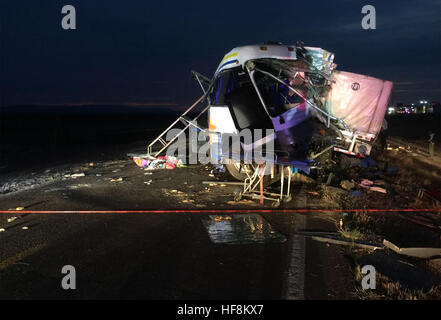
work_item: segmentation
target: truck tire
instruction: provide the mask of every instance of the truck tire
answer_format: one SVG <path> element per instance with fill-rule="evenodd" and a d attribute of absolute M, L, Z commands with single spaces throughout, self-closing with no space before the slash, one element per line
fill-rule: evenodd
<path fill-rule="evenodd" d="M 243 165 L 238 164 L 240 163 L 234 163 L 230 158 L 225 165 L 225 166 L 227 170 L 233 178 L 240 181 L 244 181 L 247 177 L 246 173 L 243 170 Z"/>
<path fill-rule="evenodd" d="M 247 177 L 245 165 L 239 162 L 233 162 L 233 160 L 229 159 L 225 166 L 230 175 L 237 180 L 242 181 L 244 181 Z M 265 175 L 263 181 L 264 186 L 267 186 L 276 182 L 280 180 L 280 174 L 275 174 L 273 179 L 270 175 Z"/>

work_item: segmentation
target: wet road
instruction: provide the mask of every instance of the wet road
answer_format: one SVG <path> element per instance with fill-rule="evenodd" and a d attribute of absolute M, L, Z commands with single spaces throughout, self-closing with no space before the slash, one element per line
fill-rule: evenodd
<path fill-rule="evenodd" d="M 85 214 L 22 214 L 18 213 L 0 215 L 0 226 L 6 229 L 0 233 L 0 299 L 237 299 L 335 299 L 352 298 L 352 276 L 342 248 L 327 245 L 296 234 L 297 230 L 318 230 L 335 231 L 334 224 L 321 215 L 307 214 L 266 213 L 261 216 L 277 231 L 286 237 L 285 242 L 235 244 L 213 243 L 203 223 L 209 218 L 206 213 Z M 32 189 L 0 196 L 0 209 L 5 210 L 22 206 L 27 210 L 149 209 L 204 208 L 229 209 L 247 207 L 240 204 L 236 206 L 227 205 L 234 190 L 212 189 L 210 193 L 200 182 L 205 177 L 203 168 L 176 170 L 171 173 L 163 170 L 147 177 L 154 181 L 147 186 L 143 183 L 146 178 L 135 166 L 128 165 L 123 167 L 119 165 L 121 170 L 115 172 L 113 167 L 100 167 L 102 175 L 98 177 L 90 169 L 83 179 L 66 179 Z M 77 290 L 62 290 L 61 283 L 63 276 L 61 270 L 64 265 L 72 265 L 76 268 Z M 123 176 L 123 182 L 113 184 L 109 179 Z M 18 218 L 8 223 L 10 217 Z"/>

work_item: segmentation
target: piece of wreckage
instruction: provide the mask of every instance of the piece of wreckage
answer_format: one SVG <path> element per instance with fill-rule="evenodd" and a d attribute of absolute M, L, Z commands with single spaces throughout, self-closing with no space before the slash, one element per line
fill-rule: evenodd
<path fill-rule="evenodd" d="M 147 154 L 156 158 L 165 150 L 187 129 L 194 124 L 204 113 L 208 112 L 208 128 L 197 127 L 209 135 L 211 159 L 223 164 L 233 177 L 244 182 L 244 188 L 236 200 L 245 195 L 260 196 L 261 202 L 265 199 L 275 200 L 277 206 L 282 199 L 290 200 L 290 178 L 293 172 L 301 171 L 309 175 L 312 169 L 322 170 L 329 161 L 321 161 L 322 154 L 337 153 L 342 157 L 368 157 L 381 128 L 394 83 L 364 75 L 335 70 L 334 54 L 321 48 L 307 47 L 300 42 L 295 46 L 278 44 L 250 45 L 235 48 L 225 55 L 211 79 L 192 70 L 193 77 L 199 82 L 204 94 L 158 137 L 148 146 Z M 230 145 L 229 139 L 239 136 L 247 129 L 251 130 L 260 129 L 265 133 L 268 128 L 272 133 L 250 142 L 241 142 L 238 148 L 224 148 Z M 281 180 L 280 194 L 263 193 L 262 186 Z M 170 142 L 163 139 L 167 132 L 181 121 L 185 126 Z M 199 103 L 207 103 L 199 113 L 191 119 L 186 118 Z M 289 180 L 285 192 L 283 182 L 287 176 Z M 160 150 L 152 150 L 159 142 Z"/>

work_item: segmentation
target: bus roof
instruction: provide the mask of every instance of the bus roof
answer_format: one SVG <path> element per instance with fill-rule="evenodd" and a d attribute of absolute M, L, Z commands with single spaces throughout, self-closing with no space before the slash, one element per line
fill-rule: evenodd
<path fill-rule="evenodd" d="M 224 56 L 217 69 L 215 75 L 221 71 L 239 66 L 243 66 L 247 61 L 257 59 L 268 58 L 284 60 L 296 60 L 296 47 L 291 45 L 273 45 L 275 44 L 267 45 L 249 45 L 245 46 L 237 47 L 233 49 Z"/>

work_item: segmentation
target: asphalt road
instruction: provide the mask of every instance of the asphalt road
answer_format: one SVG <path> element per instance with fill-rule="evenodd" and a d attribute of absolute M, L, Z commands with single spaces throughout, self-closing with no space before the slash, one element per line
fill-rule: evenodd
<path fill-rule="evenodd" d="M 0 227 L 5 229 L 0 235 L 0 299 L 262 299 L 342 299 L 353 298 L 353 278 L 342 248 L 317 242 L 295 233 L 300 230 L 335 231 L 335 225 L 322 214 L 304 213 L 265 213 L 261 215 L 275 229 L 287 238 L 283 243 L 221 244 L 212 242 L 202 221 L 209 218 L 207 213 L 157 213 L 83 214 L 79 213 L 25 214 L 17 212 L 0 215 Z M 232 202 L 234 187 L 206 186 L 201 181 L 211 179 L 209 168 L 198 166 L 173 170 L 159 170 L 147 175 L 130 161 L 122 160 L 109 163 L 96 163 L 92 166 L 77 166 L 72 172 L 84 172 L 85 176 L 74 179 L 69 177 L 24 190 L 0 195 L 0 210 L 18 209 L 31 210 L 126 210 L 183 209 L 259 209 L 259 205 L 250 201 Z M 76 290 L 64 290 L 61 286 L 63 275 L 60 270 L 66 265 L 73 265 L 76 271 Z M 315 206 L 324 204 L 312 198 L 301 187 L 294 190 L 294 198 L 290 206 L 306 205 Z M 224 216 L 220 210 L 217 215 Z"/>

